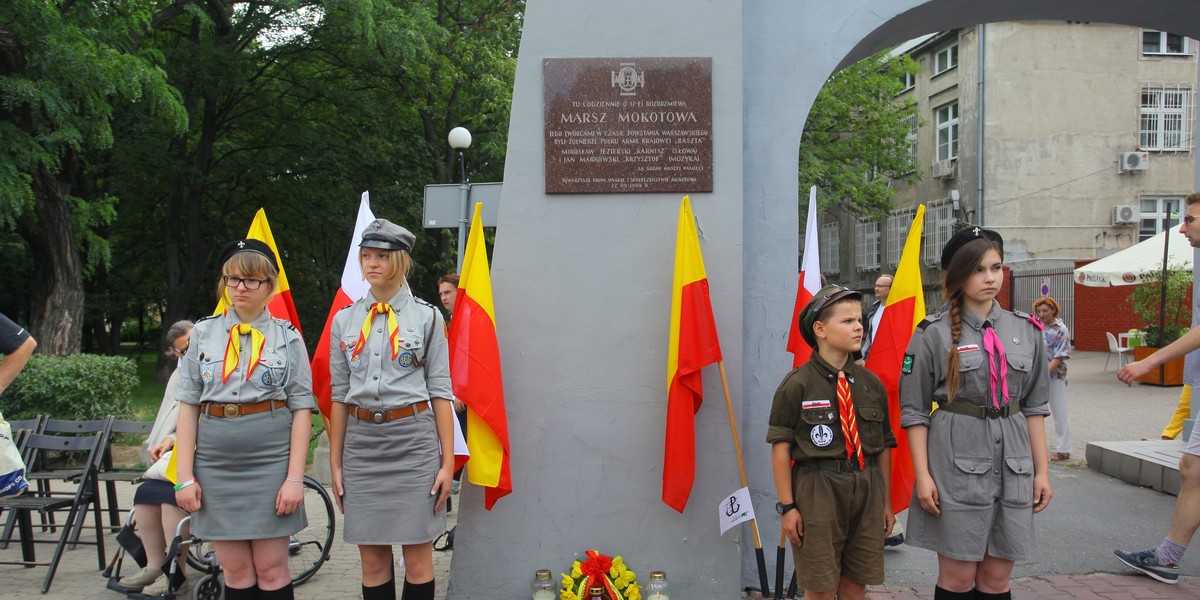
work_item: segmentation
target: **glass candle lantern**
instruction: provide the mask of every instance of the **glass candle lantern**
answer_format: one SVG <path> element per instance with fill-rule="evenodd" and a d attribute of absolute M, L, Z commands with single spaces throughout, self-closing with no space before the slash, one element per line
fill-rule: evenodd
<path fill-rule="evenodd" d="M 603 586 L 592 586 L 588 588 L 586 600 L 608 600 Z"/>
<path fill-rule="evenodd" d="M 645 586 L 645 591 L 643 595 L 646 600 L 669 600 L 668 587 L 665 571 L 652 571 L 649 575 L 649 580 Z"/>
<path fill-rule="evenodd" d="M 552 579 L 551 571 L 547 569 L 541 569 L 536 571 L 535 576 L 531 584 L 533 600 L 555 600 L 556 596 L 555 583 Z"/>

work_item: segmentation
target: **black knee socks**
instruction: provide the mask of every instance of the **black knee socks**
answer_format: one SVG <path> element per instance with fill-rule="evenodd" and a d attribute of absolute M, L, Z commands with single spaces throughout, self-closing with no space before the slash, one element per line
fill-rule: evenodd
<path fill-rule="evenodd" d="M 1012 598 L 1011 590 L 1001 593 L 992 594 L 981 592 L 976 589 L 974 598 L 977 600 L 1011 600 Z"/>
<path fill-rule="evenodd" d="M 364 585 L 362 588 L 363 600 L 396 600 L 395 582 L 394 578 L 382 584 L 377 586 L 368 587 Z"/>
<path fill-rule="evenodd" d="M 269 591 L 260 589 L 258 593 L 258 600 L 294 600 L 294 592 L 293 585 L 289 580 L 288 584 L 281 588 Z M 228 600 L 228 595 L 225 599 Z"/>
<path fill-rule="evenodd" d="M 977 598 L 975 589 L 964 592 L 952 592 L 935 586 L 934 593 L 934 600 L 974 600 Z"/>
<path fill-rule="evenodd" d="M 435 584 L 434 580 L 425 583 L 417 584 L 410 582 L 406 579 L 404 583 L 401 600 L 433 600 L 435 592 Z"/>
<path fill-rule="evenodd" d="M 224 593 L 224 600 L 258 600 L 260 591 L 257 584 L 249 588 L 241 589 L 225 586 Z"/>

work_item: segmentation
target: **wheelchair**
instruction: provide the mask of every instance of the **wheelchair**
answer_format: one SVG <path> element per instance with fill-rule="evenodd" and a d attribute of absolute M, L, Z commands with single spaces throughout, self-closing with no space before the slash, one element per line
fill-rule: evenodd
<path fill-rule="evenodd" d="M 168 551 L 168 591 L 161 596 L 151 597 L 127 590 L 118 585 L 121 566 L 126 555 L 130 554 L 138 564 L 144 566 L 144 557 L 136 556 L 141 544 L 133 533 L 134 511 L 130 510 L 126 524 L 118 538 L 121 547 L 107 569 L 102 574 L 108 578 L 108 589 L 124 594 L 130 599 L 163 598 L 167 600 L 177 600 L 176 591 L 183 581 L 182 574 L 178 573 L 177 557 L 183 555 L 190 569 L 199 575 L 190 593 L 191 600 L 219 600 L 223 598 L 224 587 L 221 567 L 210 542 L 191 536 L 183 540 L 182 529 L 190 520 L 190 516 L 183 518 Z M 310 580 L 328 559 L 335 530 L 334 503 L 328 491 L 316 479 L 305 475 L 303 483 L 305 489 L 304 502 L 308 523 L 307 527 L 289 538 L 288 563 L 293 585 L 298 586 Z"/>

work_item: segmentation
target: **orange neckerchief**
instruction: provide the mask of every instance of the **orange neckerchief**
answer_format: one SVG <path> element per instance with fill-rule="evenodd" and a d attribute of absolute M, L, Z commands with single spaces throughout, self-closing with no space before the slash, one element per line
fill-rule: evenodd
<path fill-rule="evenodd" d="M 246 380 L 248 380 L 260 359 L 265 340 L 263 334 L 248 323 L 241 323 L 231 327 L 223 364 L 223 375 L 222 382 L 225 383 L 238 365 L 239 360 L 240 335 L 250 335 L 250 355 L 248 360 Z"/>
<path fill-rule="evenodd" d="M 387 314 L 387 328 L 392 354 L 392 360 L 396 360 L 399 354 L 400 340 L 398 334 L 398 324 L 394 310 L 389 303 L 377 302 L 372 304 L 362 327 L 360 335 L 351 355 L 352 361 L 364 349 L 375 316 L 381 314 Z"/>

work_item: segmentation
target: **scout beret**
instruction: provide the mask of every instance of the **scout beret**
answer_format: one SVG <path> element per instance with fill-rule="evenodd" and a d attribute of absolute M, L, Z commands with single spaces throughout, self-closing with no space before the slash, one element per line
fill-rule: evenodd
<path fill-rule="evenodd" d="M 230 258 L 237 253 L 246 251 L 253 252 L 263 255 L 278 272 L 279 268 L 275 254 L 269 246 L 262 241 L 254 239 L 239 239 L 228 243 L 222 249 L 218 258 L 218 265 L 223 267 Z"/>
<path fill-rule="evenodd" d="M 376 219 L 369 224 L 364 231 L 359 247 L 365 247 L 378 248 L 388 250 L 402 250 L 410 252 L 415 244 L 415 235 L 405 228 L 384 219 Z"/>
<path fill-rule="evenodd" d="M 1000 234 L 994 231 L 976 226 L 960 230 L 953 235 L 944 247 L 941 257 L 941 269 L 947 269 L 954 254 L 964 245 L 977 239 L 987 239 L 993 242 L 1003 251 L 1003 240 Z"/>
<path fill-rule="evenodd" d="M 820 290 L 801 312 L 799 319 L 799 329 L 802 337 L 811 348 L 816 349 L 817 343 L 814 332 L 814 324 L 821 311 L 837 302 L 847 298 L 862 299 L 862 293 L 839 285 L 827 285 Z"/>

